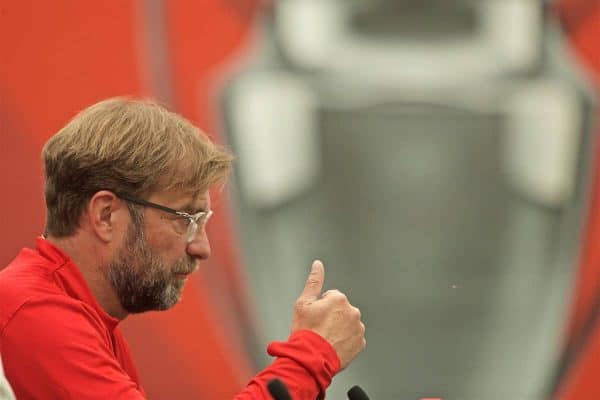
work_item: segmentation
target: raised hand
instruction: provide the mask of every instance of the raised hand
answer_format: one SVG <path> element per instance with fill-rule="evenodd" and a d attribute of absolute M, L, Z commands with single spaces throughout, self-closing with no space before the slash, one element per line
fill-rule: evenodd
<path fill-rule="evenodd" d="M 312 267 L 304 288 L 295 304 L 294 317 L 292 323 L 292 332 L 302 329 L 307 329 L 315 332 L 323 337 L 333 346 L 341 362 L 342 370 L 346 367 L 367 344 L 364 335 L 366 326 L 362 323 L 360 310 L 350 304 L 346 295 L 337 290 L 329 290 L 321 294 L 324 282 L 324 265 L 318 260 L 313 262 Z"/>

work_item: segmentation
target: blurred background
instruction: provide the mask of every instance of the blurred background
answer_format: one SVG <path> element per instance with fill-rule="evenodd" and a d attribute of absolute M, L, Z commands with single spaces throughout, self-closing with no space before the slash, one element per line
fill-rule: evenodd
<path fill-rule="evenodd" d="M 208 228 L 214 255 L 188 283 L 182 302 L 171 311 L 130 317 L 122 323 L 149 399 L 229 399 L 270 361 L 264 350 L 268 342 L 288 337 L 293 306 L 315 257 L 325 261 L 327 287 L 343 290 L 362 312 L 367 328 L 367 349 L 335 379 L 327 398 L 342 399 L 350 386 L 360 384 L 373 399 L 457 399 L 578 400 L 600 398 L 600 320 L 600 224 L 597 97 L 600 86 L 600 0 L 131 0 L 97 2 L 0 0 L 0 220 L 4 229 L 0 251 L 0 266 L 6 265 L 24 245 L 30 247 L 45 225 L 40 154 L 44 142 L 78 111 L 103 98 L 122 95 L 153 97 L 191 120 L 237 154 L 236 169 L 228 188 L 214 193 L 216 214 Z"/>

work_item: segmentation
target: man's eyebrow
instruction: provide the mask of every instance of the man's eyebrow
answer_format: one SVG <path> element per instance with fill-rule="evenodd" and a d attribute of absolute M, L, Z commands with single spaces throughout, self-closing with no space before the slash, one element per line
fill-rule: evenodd
<path fill-rule="evenodd" d="M 207 205 L 205 204 L 201 206 L 197 206 L 188 203 L 181 208 L 180 211 L 182 211 L 192 215 L 201 212 L 206 212 L 208 209 Z"/>

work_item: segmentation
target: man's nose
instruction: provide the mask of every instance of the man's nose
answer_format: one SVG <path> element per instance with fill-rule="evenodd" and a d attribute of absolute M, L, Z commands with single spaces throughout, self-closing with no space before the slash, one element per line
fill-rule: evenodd
<path fill-rule="evenodd" d="M 209 240 L 206 231 L 204 227 L 199 228 L 192 240 L 188 243 L 187 248 L 187 253 L 191 256 L 195 258 L 204 260 L 209 258 L 211 254 L 211 249 Z"/>

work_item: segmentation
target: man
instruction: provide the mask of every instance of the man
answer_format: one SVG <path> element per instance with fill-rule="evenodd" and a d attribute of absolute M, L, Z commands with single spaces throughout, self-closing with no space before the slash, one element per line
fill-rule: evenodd
<path fill-rule="evenodd" d="M 209 188 L 224 183 L 231 166 L 232 155 L 213 143 L 188 121 L 152 102 L 112 98 L 85 109 L 47 142 L 43 150 L 46 183 L 45 190 L 47 217 L 44 235 L 37 239 L 36 249 L 23 249 L 11 264 L 0 272 L 0 352 L 4 359 L 6 375 L 18 399 L 141 399 L 145 397 L 126 343 L 118 327 L 119 322 L 132 313 L 168 309 L 179 301 L 186 278 L 211 255 L 205 225 L 211 215 Z M 358 311 L 339 290 L 321 293 L 324 276 L 323 265 L 317 260 L 313 265 L 304 289 L 295 305 L 291 334 L 287 341 L 271 344 L 268 350 L 276 361 L 255 377 L 235 399 L 270 399 L 265 384 L 275 376 L 283 380 L 296 400 L 321 398 L 334 375 L 349 364 L 365 346 L 364 327 Z"/>

